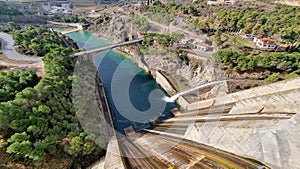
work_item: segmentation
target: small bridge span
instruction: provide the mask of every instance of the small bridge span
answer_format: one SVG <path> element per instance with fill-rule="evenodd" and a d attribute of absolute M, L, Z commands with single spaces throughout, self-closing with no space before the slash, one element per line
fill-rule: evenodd
<path fill-rule="evenodd" d="M 72 55 L 70 56 L 72 57 L 76 57 L 87 54 L 99 52 L 104 51 L 110 49 L 112 49 L 118 47 L 134 44 L 142 41 L 143 39 L 141 38 L 139 39 L 133 40 L 119 43 L 106 46 L 90 50 L 79 52 Z"/>

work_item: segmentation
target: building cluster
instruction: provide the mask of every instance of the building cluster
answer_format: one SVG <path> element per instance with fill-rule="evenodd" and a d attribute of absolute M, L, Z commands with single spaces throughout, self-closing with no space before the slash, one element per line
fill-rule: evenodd
<path fill-rule="evenodd" d="M 48 2 L 42 3 L 42 7 L 44 11 L 44 13 L 45 13 L 49 15 L 58 14 L 68 14 L 68 15 L 72 14 L 72 10 L 73 6 L 70 2 L 64 1 L 50 1 Z"/>
<path fill-rule="evenodd" d="M 206 51 L 212 51 L 213 49 L 212 42 L 208 40 L 208 39 L 203 36 L 185 36 L 182 40 L 181 38 L 181 43 L 187 46 L 191 45 L 197 50 L 208 52 Z"/>
<path fill-rule="evenodd" d="M 31 2 L 23 1 L 25 2 L 6 3 L 4 2 L 3 1 L 1 6 L 5 6 L 9 8 L 16 9 L 21 12 L 27 12 L 35 14 L 39 16 L 47 15 L 60 14 L 72 14 L 72 10 L 73 6 L 71 2 L 65 1 L 35 1 Z"/>
<path fill-rule="evenodd" d="M 258 48 L 265 49 L 277 49 L 278 47 L 278 45 L 273 41 L 267 38 L 260 36 L 256 36 L 251 33 L 252 32 L 247 32 L 243 34 L 241 30 L 239 33 L 239 34 L 242 38 L 249 39 L 247 40 L 253 41 L 253 42 Z"/>

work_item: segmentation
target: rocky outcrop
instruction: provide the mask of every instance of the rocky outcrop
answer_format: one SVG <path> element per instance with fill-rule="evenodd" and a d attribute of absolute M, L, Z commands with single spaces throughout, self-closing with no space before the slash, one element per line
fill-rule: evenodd
<path fill-rule="evenodd" d="M 97 22 L 91 25 L 89 29 L 90 30 L 93 32 L 95 32 L 100 35 L 100 36 L 105 37 L 111 42 L 114 43 L 123 42 L 131 38 L 129 38 L 132 33 L 132 31 L 129 23 L 131 22 L 131 17 L 129 16 L 113 16 L 115 17 L 111 18 L 109 22 L 104 22 L 100 24 L 97 23 Z"/>

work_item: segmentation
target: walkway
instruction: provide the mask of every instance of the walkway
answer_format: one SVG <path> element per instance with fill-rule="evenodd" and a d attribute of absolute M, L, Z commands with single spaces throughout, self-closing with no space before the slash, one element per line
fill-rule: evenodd
<path fill-rule="evenodd" d="M 20 61 L 33 62 L 40 62 L 43 60 L 39 57 L 31 57 L 24 55 L 21 54 L 16 51 L 14 47 L 14 41 L 12 37 L 12 35 L 2 32 L 0 32 L 0 39 L 2 46 L 1 44 L 1 49 L 2 51 L 4 56 L 12 60 Z"/>

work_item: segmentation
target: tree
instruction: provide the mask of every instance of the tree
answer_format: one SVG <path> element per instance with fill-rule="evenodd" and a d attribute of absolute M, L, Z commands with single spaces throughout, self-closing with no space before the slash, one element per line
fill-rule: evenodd
<path fill-rule="evenodd" d="M 280 73 L 274 73 L 270 75 L 265 79 L 266 83 L 273 83 L 279 81 L 280 77 Z"/>
<path fill-rule="evenodd" d="M 6 146 L 6 152 L 18 156 L 35 160 L 42 160 L 47 154 L 56 153 L 65 153 L 78 159 L 94 153 L 99 153 L 102 149 L 97 146 L 84 132 L 78 121 L 72 102 L 72 90 L 73 72 L 75 61 L 68 56 L 77 50 L 60 45 L 53 45 L 45 55 L 43 59 L 45 66 L 45 75 L 41 80 L 37 79 L 34 72 L 20 71 L 13 71 L 6 73 L 0 73 L 0 96 L 9 93 L 12 97 L 9 101 L 0 103 L 0 129 L 10 131 L 3 137 L 7 139 Z M 34 35 L 41 36 L 41 41 L 45 40 L 49 41 L 60 42 L 60 38 L 55 34 L 46 34 L 50 37 L 46 37 L 42 30 L 29 28 L 25 31 L 21 32 L 29 46 L 39 40 L 28 40 Z"/>
<path fill-rule="evenodd" d="M 7 27 L 9 31 L 13 31 L 20 30 L 21 29 L 20 25 L 19 25 L 14 22 L 8 22 L 7 25 Z"/>
<path fill-rule="evenodd" d="M 77 16 L 71 16 L 69 20 L 74 23 L 80 22 L 79 21 L 79 20 Z"/>
<path fill-rule="evenodd" d="M 84 18 L 80 18 L 79 21 L 81 23 L 85 23 L 86 21 L 86 19 Z"/>
<path fill-rule="evenodd" d="M 12 153 L 14 154 L 21 155 L 27 157 L 29 157 L 32 150 L 32 143 L 29 141 L 23 141 L 21 142 L 15 142 L 8 146 L 6 152 L 12 154 Z"/>

